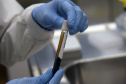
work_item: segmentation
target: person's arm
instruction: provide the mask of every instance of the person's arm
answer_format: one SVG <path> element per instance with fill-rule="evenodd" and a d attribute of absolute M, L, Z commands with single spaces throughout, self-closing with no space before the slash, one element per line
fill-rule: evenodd
<path fill-rule="evenodd" d="M 88 26 L 88 20 L 86 15 L 80 8 L 80 7 L 75 4 L 70 0 L 53 0 L 49 2 L 42 5 L 43 4 L 39 4 L 39 6 L 34 5 L 29 7 L 23 11 L 23 13 L 14 18 L 12 22 L 8 27 L 7 31 L 5 32 L 3 37 L 2 38 L 0 46 L 1 46 L 1 58 L 0 62 L 7 66 L 11 65 L 16 62 L 19 61 L 21 61 L 32 55 L 37 52 L 41 49 L 50 41 L 53 36 L 54 30 L 56 29 L 60 29 L 64 20 L 67 20 L 67 23 L 70 29 L 69 30 L 69 34 L 72 35 L 76 34 L 78 32 L 82 32 L 86 30 Z"/>
<path fill-rule="evenodd" d="M 41 5 L 43 4 L 39 4 L 37 5 L 33 5 L 24 10 L 23 12 L 19 14 L 17 13 L 14 14 L 14 16 L 9 24 L 6 29 L 6 30 L 3 35 L 1 39 L 0 46 L 0 63 L 1 63 L 6 66 L 10 66 L 19 61 L 23 61 L 24 60 L 30 56 L 31 56 L 42 49 L 51 39 L 53 36 L 54 31 L 49 31 L 44 29 L 37 24 L 32 18 L 32 10 L 39 5 Z M 4 14 L 3 17 L 5 17 Z M 9 8 L 8 10 L 10 10 Z"/>

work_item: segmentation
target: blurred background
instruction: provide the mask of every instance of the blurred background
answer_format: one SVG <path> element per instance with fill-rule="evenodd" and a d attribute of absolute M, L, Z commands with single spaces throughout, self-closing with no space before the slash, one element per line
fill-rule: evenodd
<path fill-rule="evenodd" d="M 114 21 L 117 16 L 123 11 L 123 4 L 121 3 L 117 0 L 92 0 L 94 1 L 88 0 L 72 0 L 73 2 L 80 6 L 80 7 L 86 14 L 88 17 L 90 26 L 92 24 L 96 24 L 106 22 L 110 22 Z M 50 1 L 52 0 L 16 0 L 25 8 L 33 4 L 38 3 L 45 3 Z"/>
<path fill-rule="evenodd" d="M 61 82 L 61 84 L 126 84 L 126 65 L 125 67 L 126 61 L 125 59 L 126 53 L 125 54 L 126 48 L 126 32 L 124 32 L 124 30 L 126 31 L 126 23 L 123 23 L 124 21 L 126 22 L 126 14 L 123 14 L 122 18 L 118 16 L 124 12 L 124 10 L 123 3 L 122 3 L 117 0 L 71 0 L 75 3 L 80 6 L 80 8 L 84 11 L 88 18 L 89 24 L 89 28 L 82 34 L 80 34 L 80 33 L 75 36 L 68 36 L 68 38 L 66 46 L 64 52 L 64 58 L 61 65 L 64 69 L 66 74 L 64 76 Z M 58 40 L 60 35 L 60 30 L 56 31 L 53 39 L 46 47 L 27 60 L 23 62 L 20 62 L 11 67 L 7 69 L 4 66 L 0 65 L 0 84 L 4 84 L 9 80 L 22 77 L 37 76 L 43 73 L 50 67 L 52 67 L 54 60 L 56 49 L 58 44 Z M 52 0 L 16 0 L 25 8 L 33 4 L 40 3 L 45 3 L 50 1 Z"/>

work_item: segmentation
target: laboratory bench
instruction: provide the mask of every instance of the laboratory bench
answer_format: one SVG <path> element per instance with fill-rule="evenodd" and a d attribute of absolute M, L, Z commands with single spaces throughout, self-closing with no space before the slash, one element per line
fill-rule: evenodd
<path fill-rule="evenodd" d="M 62 61 L 65 63 L 67 59 L 67 62 L 67 63 L 62 65 L 62 67 L 65 71 L 65 74 L 60 84 L 125 84 L 124 78 L 126 77 L 126 69 L 125 65 L 126 61 L 126 43 L 125 38 L 123 38 L 117 28 L 115 23 L 103 23 L 105 24 L 101 24 L 89 26 L 89 28 L 83 33 L 79 33 L 74 36 L 68 36 L 68 38 L 67 40 L 71 39 L 73 37 L 77 38 L 77 40 L 80 46 L 80 52 L 75 52 L 80 54 L 76 54 L 77 58 L 72 57 L 72 55 L 75 55 L 74 50 L 73 48 L 66 49 L 66 53 L 71 55 L 71 58 L 68 59 L 67 58 Z M 44 73 L 48 68 L 53 67 L 55 56 L 56 51 L 54 46 L 56 41 L 51 40 L 55 43 L 50 42 L 48 45 L 47 45 L 39 52 L 34 55 L 35 56 L 30 57 L 26 63 L 25 68 L 27 68 L 26 71 L 31 73 L 26 76 L 38 76 Z M 60 35 L 60 30 L 56 30 L 53 39 Z M 76 43 L 73 43 L 76 45 L 70 46 L 72 47 L 76 46 L 77 48 Z M 70 42 L 72 43 L 72 39 Z M 118 80 L 118 82 L 114 82 Z M 10 78 L 12 79 L 11 75 Z M 11 72 L 13 71 L 8 71 Z M 120 79 L 119 77 L 120 75 Z"/>

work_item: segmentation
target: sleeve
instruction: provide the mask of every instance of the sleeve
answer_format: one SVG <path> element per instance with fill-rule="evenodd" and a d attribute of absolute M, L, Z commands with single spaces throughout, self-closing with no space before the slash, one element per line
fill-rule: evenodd
<path fill-rule="evenodd" d="M 0 47 L 0 55 L 1 53 L 0 63 L 1 63 L 6 66 L 10 66 L 19 61 L 22 61 L 26 59 L 30 56 L 31 56 L 42 49 L 52 38 L 54 33 L 54 31 L 51 31 L 45 30 L 38 25 L 32 18 L 31 14 L 33 9 L 37 6 L 40 5 L 40 4 L 36 5 L 33 5 L 25 9 L 22 14 L 15 17 L 7 29 L 3 36 L 1 40 Z"/>

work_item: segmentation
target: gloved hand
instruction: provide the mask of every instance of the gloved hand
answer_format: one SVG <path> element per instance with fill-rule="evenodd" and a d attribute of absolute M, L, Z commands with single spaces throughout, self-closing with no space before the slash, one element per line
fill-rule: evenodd
<path fill-rule="evenodd" d="M 64 73 L 65 72 L 61 69 L 58 70 L 54 76 L 53 77 L 52 69 L 48 69 L 48 71 L 42 75 L 37 77 L 28 77 L 17 79 L 12 80 L 5 84 L 48 84 L 46 83 L 51 84 L 59 84 L 62 77 Z"/>
<path fill-rule="evenodd" d="M 34 10 L 33 8 L 32 15 L 33 19 L 42 27 L 45 29 L 49 30 L 60 29 L 64 20 L 67 20 L 68 21 L 68 25 L 70 29 L 69 31 L 69 35 L 70 34 L 72 35 L 77 33 L 78 32 L 83 32 L 88 26 L 88 22 L 86 14 L 84 13 L 83 12 L 80 8 L 80 7 L 73 3 L 72 1 L 68 0 L 54 0 L 52 1 L 51 1 L 43 5 L 41 5 L 37 7 Z"/>

